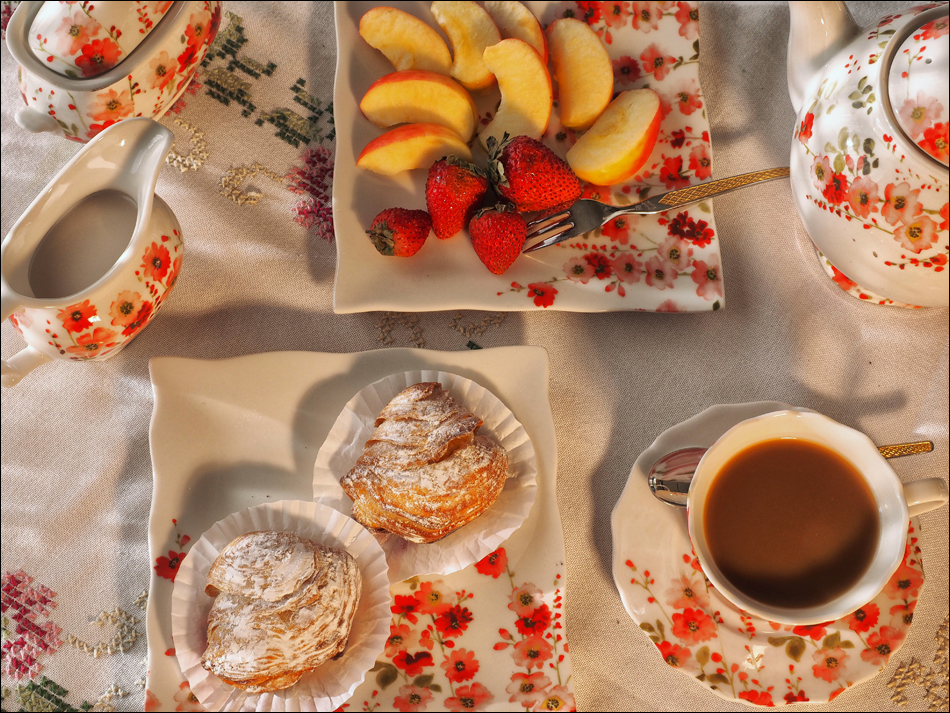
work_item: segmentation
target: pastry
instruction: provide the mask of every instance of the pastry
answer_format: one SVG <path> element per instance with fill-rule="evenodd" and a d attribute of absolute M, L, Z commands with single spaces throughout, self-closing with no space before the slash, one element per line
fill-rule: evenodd
<path fill-rule="evenodd" d="M 439 383 L 420 383 L 409 387 L 396 396 L 377 417 L 374 431 L 353 469 L 341 479 L 341 487 L 353 501 L 353 518 L 369 528 L 391 532 L 417 544 L 434 542 L 476 518 L 494 502 L 503 488 L 508 475 L 508 457 L 505 448 L 486 436 L 476 435 L 483 421 L 458 403 Z"/>
<path fill-rule="evenodd" d="M 208 574 L 205 592 L 214 598 L 208 621 L 208 646 L 201 659 L 202 666 L 226 683 L 253 693 L 271 692 L 291 686 L 304 674 L 344 651 L 359 602 L 362 584 L 356 560 L 346 552 L 306 540 L 287 532 L 260 531 L 242 535 L 227 545 L 217 557 Z"/>

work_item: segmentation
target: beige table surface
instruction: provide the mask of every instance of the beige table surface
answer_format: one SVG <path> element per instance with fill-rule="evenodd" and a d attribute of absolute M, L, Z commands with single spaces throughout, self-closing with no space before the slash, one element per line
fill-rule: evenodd
<path fill-rule="evenodd" d="M 637 455 L 663 430 L 714 404 L 771 399 L 807 406 L 864 431 L 878 443 L 931 438 L 936 453 L 893 462 L 902 480 L 948 476 L 948 311 L 908 311 L 867 305 L 847 296 L 825 277 L 808 245 L 785 181 L 714 200 L 729 307 L 720 312 L 691 315 L 524 313 L 331 314 L 335 247 L 325 239 L 317 201 L 287 190 L 286 177 L 310 148 L 316 184 L 326 177 L 318 168 L 334 151 L 327 115 L 320 118 L 324 136 L 296 147 L 275 135 L 274 109 L 300 107 L 293 88 L 302 86 L 325 107 L 332 96 L 335 48 L 330 5 L 226 2 L 226 19 L 245 41 L 237 56 L 262 71 L 258 79 L 218 61 L 219 72 L 198 77 L 202 86 L 162 122 L 176 133 L 176 160 L 162 170 L 157 190 L 179 216 L 187 243 L 187 258 L 175 293 L 158 319 L 116 358 L 101 365 L 49 364 L 2 394 L 2 571 L 26 573 L 56 593 L 53 619 L 62 629 L 60 650 L 42 657 L 43 675 L 60 687 L 69 705 L 134 711 L 143 707 L 144 597 L 150 570 L 146 533 L 152 487 L 147 433 L 152 402 L 147 360 L 158 355 L 217 358 L 274 350 L 358 351 L 390 346 L 462 350 L 471 339 L 483 347 L 530 343 L 548 349 L 552 363 L 551 397 L 559 447 L 558 494 L 567 552 L 566 614 L 578 707 L 585 710 L 738 709 L 665 666 L 624 610 L 611 577 L 610 513 Z M 785 80 L 788 10 L 783 3 L 705 3 L 701 9 L 701 78 L 710 118 L 716 177 L 787 164 L 794 119 Z M 921 516 L 923 559 L 928 577 L 906 644 L 878 677 L 841 695 L 828 710 L 898 710 L 890 683 L 898 667 L 920 661 L 920 683 L 903 687 L 906 709 L 926 710 L 924 686 L 933 686 L 938 708 L 947 709 L 948 509 Z M 62 139 L 25 134 L 11 120 L 18 103 L 14 63 L 4 45 L 2 53 L 2 228 L 5 232 L 78 146 Z M 39 709 L 35 698 L 22 703 L 15 681 L 4 673 L 2 710 Z M 910 3 L 849 3 L 860 24 Z M 23 343 L 6 322 L 2 325 L 2 355 L 9 358 Z M 222 93 L 249 92 L 253 106 L 221 102 Z"/>

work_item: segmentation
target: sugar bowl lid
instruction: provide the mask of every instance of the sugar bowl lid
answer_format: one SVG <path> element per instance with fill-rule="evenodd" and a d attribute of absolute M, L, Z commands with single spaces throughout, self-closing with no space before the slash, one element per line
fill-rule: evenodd
<path fill-rule="evenodd" d="M 165 0 L 141 1 L 134 2 L 93 0 L 76 2 L 47 1 L 42 3 L 30 26 L 29 46 L 35 56 L 54 72 L 62 76 L 81 79 L 95 77 L 120 64 L 140 44 L 165 16 L 173 2 Z"/>
<path fill-rule="evenodd" d="M 891 63 L 888 71 L 887 93 L 890 106 L 897 125 L 909 141 L 924 153 L 944 166 L 948 166 L 948 124 L 950 118 L 950 18 L 947 5 L 943 5 L 942 12 L 936 9 L 922 14 L 919 21 L 908 26 L 906 37 L 896 36 L 892 41 L 901 43 L 890 55 Z"/>

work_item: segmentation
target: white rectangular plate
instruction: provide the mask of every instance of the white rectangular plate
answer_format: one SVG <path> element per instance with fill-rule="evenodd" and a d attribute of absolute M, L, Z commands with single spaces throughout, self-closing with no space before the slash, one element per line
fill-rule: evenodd
<path fill-rule="evenodd" d="M 356 167 L 355 160 L 365 145 L 384 132 L 362 116 L 358 104 L 371 83 L 395 70 L 385 57 L 359 37 L 359 18 L 377 2 L 335 3 L 338 56 L 334 94 L 334 116 L 337 137 L 333 192 L 333 209 L 337 249 L 334 309 L 337 313 L 383 310 L 418 311 L 473 309 L 513 311 L 547 309 L 583 312 L 625 310 L 680 312 L 717 310 L 724 305 L 718 238 L 710 202 L 665 215 L 632 217 L 619 226 L 606 226 L 579 239 L 520 257 L 503 276 L 492 275 L 477 259 L 466 231 L 444 242 L 431 235 L 419 253 L 410 258 L 382 257 L 364 235 L 378 212 L 390 207 L 425 209 L 425 170 L 412 170 L 389 178 Z M 641 172 L 626 183 L 602 190 L 587 185 L 585 195 L 621 205 L 710 178 L 712 165 L 708 121 L 698 77 L 698 10 L 695 3 L 658 3 L 645 6 L 655 16 L 648 20 L 630 13 L 629 3 L 619 3 L 621 15 L 590 17 L 589 24 L 603 39 L 614 64 L 615 92 L 649 86 L 660 94 L 665 113 L 657 145 Z M 526 2 L 544 26 L 568 12 L 583 16 L 576 2 Z M 556 106 L 543 141 L 563 157 L 576 137 L 559 123 Z M 438 28 L 426 2 L 392 2 L 396 6 Z M 482 117 L 495 110 L 499 97 L 497 89 L 474 97 Z M 485 165 L 487 158 L 474 139 L 475 162 Z M 620 271 L 620 265 L 635 260 L 633 271 Z M 674 265 L 668 257 L 672 248 L 681 255 Z"/>

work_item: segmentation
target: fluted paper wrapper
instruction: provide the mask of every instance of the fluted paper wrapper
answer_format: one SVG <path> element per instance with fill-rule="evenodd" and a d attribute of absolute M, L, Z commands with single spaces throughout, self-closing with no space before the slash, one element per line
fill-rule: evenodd
<path fill-rule="evenodd" d="M 386 533 L 376 535 L 386 554 L 391 582 L 396 582 L 415 576 L 452 573 L 480 560 L 495 550 L 525 521 L 535 500 L 537 489 L 537 469 L 534 448 L 523 426 L 499 398 L 471 379 L 442 371 L 422 370 L 391 375 L 365 387 L 348 402 L 329 433 L 317 456 L 314 475 L 314 500 L 348 514 L 352 513 L 352 502 L 338 483 L 355 465 L 374 429 L 377 416 L 394 397 L 408 387 L 421 382 L 440 382 L 453 398 L 484 421 L 478 434 L 490 436 L 508 451 L 509 477 L 498 499 L 476 519 L 434 543 L 417 544 Z"/>
<path fill-rule="evenodd" d="M 313 502 L 280 501 L 252 507 L 221 520 L 201 536 L 183 560 L 175 580 L 172 601 L 172 633 L 177 658 L 194 694 L 206 709 L 233 711 L 332 711 L 349 699 L 384 648 L 391 620 L 389 585 L 385 555 L 373 535 L 355 521 L 336 510 Z M 227 684 L 201 666 L 200 659 L 207 646 L 207 622 L 213 599 L 204 593 L 208 573 L 219 552 L 235 538 L 248 532 L 268 531 L 293 532 L 304 539 L 346 551 L 357 560 L 362 579 L 361 598 L 344 654 L 340 659 L 326 661 L 289 688 L 271 693 L 253 694 Z"/>

